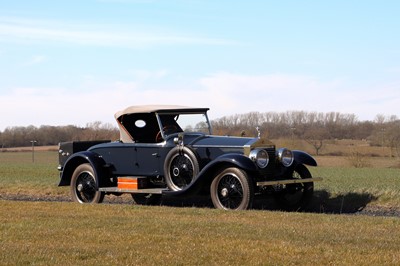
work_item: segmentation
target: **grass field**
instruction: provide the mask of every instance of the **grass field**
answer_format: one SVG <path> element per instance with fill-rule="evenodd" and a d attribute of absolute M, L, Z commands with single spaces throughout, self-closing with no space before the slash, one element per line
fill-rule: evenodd
<path fill-rule="evenodd" d="M 334 213 L 343 212 L 347 213 L 364 207 L 367 205 L 395 207 L 400 209 L 400 169 L 396 168 L 389 168 L 383 167 L 389 164 L 397 164 L 396 160 L 386 158 L 386 162 L 381 161 L 381 165 L 377 164 L 373 167 L 365 168 L 354 168 L 344 164 L 345 160 L 343 158 L 327 157 L 324 156 L 316 158 L 321 166 L 316 168 L 312 167 L 309 168 L 313 175 L 325 178 L 322 182 L 315 183 L 315 198 L 311 207 L 315 211 L 336 212 Z M 37 197 L 43 196 L 64 197 L 69 197 L 69 189 L 66 187 L 58 187 L 59 177 L 57 169 L 58 161 L 58 155 L 56 151 L 37 151 L 35 154 L 35 162 L 32 163 L 32 152 L 10 152 L 0 153 L 0 195 L 31 195 Z"/>
<path fill-rule="evenodd" d="M 355 265 L 396 265 L 400 260 L 398 249 L 400 245 L 400 219 L 379 217 L 255 211 L 227 212 L 212 209 L 196 208 L 150 207 L 130 205 L 80 205 L 72 203 L 24 202 L 0 201 L 2 211 L 0 217 L 0 260 L 2 265 L 166 265 Z"/>
<path fill-rule="evenodd" d="M 34 158 L 34 164 L 32 161 L 32 152 L 10 152 L 0 153 L 0 194 L 23 194 L 40 196 L 41 195 L 66 195 L 67 189 L 57 187 L 59 181 L 57 168 L 58 164 L 58 153 L 54 151 L 36 151 Z"/>
<path fill-rule="evenodd" d="M 315 184 L 315 196 L 308 213 L 292 213 L 264 210 L 255 210 L 235 212 L 225 212 L 208 208 L 187 208 L 168 206 L 149 207 L 126 204 L 81 205 L 69 202 L 32 202 L 0 200 L 0 265 L 66 265 L 87 264 L 114 265 L 118 264 L 143 265 L 165 264 L 170 265 L 307 265 L 314 264 L 355 265 L 398 265 L 400 258 L 400 219 L 396 217 L 377 217 L 357 215 L 345 215 L 367 207 L 400 209 L 400 169 L 386 166 L 398 164 L 393 159 L 365 168 L 353 168 L 341 163 L 341 159 L 330 157 L 316 158 L 322 167 L 310 168 L 313 175 L 324 177 L 323 181 Z M 0 199 L 9 196 L 28 196 L 32 198 L 51 197 L 69 198 L 69 188 L 58 188 L 57 151 L 36 151 L 34 164 L 30 152 L 10 152 L 0 153 Z"/>

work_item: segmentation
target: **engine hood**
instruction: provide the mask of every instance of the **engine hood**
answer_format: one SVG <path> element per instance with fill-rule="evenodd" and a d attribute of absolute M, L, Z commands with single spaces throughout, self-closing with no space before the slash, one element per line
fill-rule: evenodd
<path fill-rule="evenodd" d="M 197 138 L 187 144 L 191 145 L 191 146 L 200 148 L 203 147 L 213 147 L 236 148 L 244 150 L 244 154 L 248 155 L 252 149 L 259 147 L 266 148 L 275 148 L 275 145 L 270 141 L 266 139 L 237 137 L 221 136 L 202 136 L 204 137 Z"/>

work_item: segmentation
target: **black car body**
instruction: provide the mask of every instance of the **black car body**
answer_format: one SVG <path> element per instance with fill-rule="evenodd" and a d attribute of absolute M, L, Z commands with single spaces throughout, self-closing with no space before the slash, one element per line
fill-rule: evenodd
<path fill-rule="evenodd" d="M 136 202 L 142 204 L 157 203 L 162 196 L 170 196 L 185 197 L 197 194 L 205 194 L 210 196 L 215 207 L 222 209 L 246 209 L 251 208 L 254 197 L 268 193 L 272 193 L 282 208 L 293 210 L 300 210 L 306 206 L 313 194 L 313 182 L 321 179 L 312 177 L 305 165 L 316 166 L 316 161 L 307 153 L 300 151 L 291 151 L 284 148 L 276 149 L 275 145 L 266 139 L 242 137 L 219 136 L 213 135 L 207 114 L 208 108 L 194 108 L 178 106 L 132 106 L 114 114 L 120 130 L 120 140 L 113 142 L 109 141 L 87 142 L 68 142 L 60 143 L 59 156 L 60 186 L 70 186 L 73 199 L 81 203 L 100 203 L 106 194 L 115 194 L 130 193 Z"/>

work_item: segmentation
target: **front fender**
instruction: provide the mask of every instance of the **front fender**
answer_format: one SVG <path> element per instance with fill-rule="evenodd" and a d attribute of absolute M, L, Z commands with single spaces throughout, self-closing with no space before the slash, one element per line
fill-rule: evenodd
<path fill-rule="evenodd" d="M 317 162 L 316 161 L 312 156 L 305 152 L 297 150 L 293 150 L 294 160 L 296 164 L 304 164 L 312 166 L 317 166 Z"/>
<path fill-rule="evenodd" d="M 253 161 L 248 157 L 244 155 L 236 153 L 228 153 L 220 156 L 215 159 L 204 167 L 200 173 L 199 176 L 201 172 L 206 171 L 214 166 L 222 163 L 226 163 L 231 164 L 246 171 L 255 171 L 258 169 L 257 168 Z"/>
<path fill-rule="evenodd" d="M 257 171 L 257 168 L 253 161 L 247 157 L 241 154 L 233 153 L 227 153 L 229 154 L 224 154 L 218 157 L 211 162 L 206 165 L 199 173 L 192 183 L 183 189 L 178 191 L 164 191 L 163 194 L 170 196 L 179 196 L 196 194 L 200 190 L 205 183 L 206 185 L 208 181 L 212 180 L 215 176 L 216 171 L 221 167 L 225 167 L 234 166 L 244 170 L 244 171 L 249 172 Z"/>
<path fill-rule="evenodd" d="M 71 181 L 72 174 L 79 165 L 85 163 L 89 163 L 92 167 L 94 171 L 96 180 L 100 187 L 104 184 L 105 180 L 105 171 L 104 167 L 106 164 L 104 160 L 97 154 L 93 152 L 89 151 L 78 152 L 71 155 L 65 163 L 63 169 L 61 173 L 61 178 L 59 186 L 69 186 Z"/>

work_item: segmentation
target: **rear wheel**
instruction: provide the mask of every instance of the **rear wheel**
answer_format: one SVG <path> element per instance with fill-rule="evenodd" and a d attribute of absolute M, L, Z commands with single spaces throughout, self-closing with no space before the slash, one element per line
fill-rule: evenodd
<path fill-rule="evenodd" d="M 308 205 L 312 198 L 314 189 L 313 182 L 305 182 L 307 183 L 302 183 L 288 184 L 281 187 L 276 188 L 275 199 L 280 207 L 285 210 L 292 211 L 300 211 L 304 209 Z M 304 165 L 298 165 L 295 169 L 292 175 L 292 179 L 301 179 L 312 178 L 312 175 Z"/>
<path fill-rule="evenodd" d="M 252 207 L 252 203 L 254 195 L 253 188 L 250 181 L 248 176 L 245 172 L 240 169 L 234 167 L 230 167 L 223 170 L 215 177 L 211 184 L 210 190 L 211 196 L 212 201 L 214 206 L 219 209 L 230 210 L 244 210 Z"/>
<path fill-rule="evenodd" d="M 98 189 L 98 185 L 96 180 L 94 171 L 91 165 L 87 163 L 86 164 L 82 164 L 77 167 L 72 175 L 70 188 L 73 201 L 81 203 L 101 203 L 104 198 L 104 192 L 100 192 Z"/>

